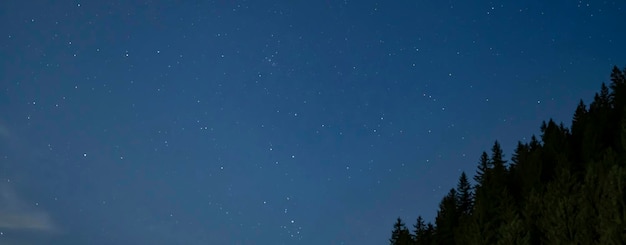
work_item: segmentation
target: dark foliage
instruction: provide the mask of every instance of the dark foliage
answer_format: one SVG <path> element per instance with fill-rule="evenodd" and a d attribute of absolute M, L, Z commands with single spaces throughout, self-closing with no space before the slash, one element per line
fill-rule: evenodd
<path fill-rule="evenodd" d="M 401 218 L 397 218 L 396 224 L 395 222 L 394 224 L 394 228 L 392 232 L 392 236 L 390 240 L 390 244 L 395 245 L 409 245 L 413 243 L 413 239 L 408 229 L 402 221 Z"/>
<path fill-rule="evenodd" d="M 609 86 L 603 83 L 588 108 L 581 99 L 575 111 L 570 129 L 549 119 L 540 126 L 540 141 L 533 135 L 529 143 L 518 142 L 508 165 L 499 143 L 495 142 L 489 156 L 485 151 L 481 154 L 474 178 L 476 182 L 473 189 L 465 173 L 461 173 L 456 189 L 451 189 L 440 203 L 434 225 L 430 223 L 426 224 L 422 217 L 418 217 L 413 236 L 399 219 L 395 222 L 391 244 L 573 244 L 626 244 L 626 71 L 613 67 Z"/>

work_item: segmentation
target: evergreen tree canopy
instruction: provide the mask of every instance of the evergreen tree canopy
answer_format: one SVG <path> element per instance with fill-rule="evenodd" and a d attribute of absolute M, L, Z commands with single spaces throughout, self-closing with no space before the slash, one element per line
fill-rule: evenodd
<path fill-rule="evenodd" d="M 457 208 L 459 215 L 469 215 L 471 211 L 472 207 L 473 198 L 471 190 L 471 186 L 464 171 L 461 175 L 459 178 L 459 181 L 457 185 L 456 194 L 456 202 L 458 206 Z"/>
<path fill-rule="evenodd" d="M 390 240 L 390 244 L 393 245 L 411 245 L 412 241 L 412 239 L 410 233 L 408 229 L 402 221 L 401 218 L 397 218 L 397 220 L 394 224 L 392 232 L 392 236 Z"/>
<path fill-rule="evenodd" d="M 595 94 L 593 101 L 588 107 L 580 99 L 573 116 L 571 130 L 551 120 L 542 123 L 540 127 L 540 141 L 533 135 L 528 143 L 518 142 L 508 167 L 500 144 L 496 140 L 491 150 L 491 156 L 482 151 L 474 178 L 476 182 L 473 192 L 465 172 L 460 175 L 456 188 L 450 190 L 440 202 L 434 225 L 430 222 L 426 224 L 422 217 L 418 216 L 413 238 L 399 218 L 394 226 L 391 244 L 498 244 L 626 244 L 626 71 L 613 67 L 610 86 L 600 85 L 600 92 Z"/>
<path fill-rule="evenodd" d="M 439 206 L 439 211 L 435 220 L 437 231 L 435 235 L 435 239 L 437 243 L 442 245 L 451 244 L 455 244 L 454 234 L 456 227 L 458 223 L 459 215 L 457 209 L 457 194 L 455 189 L 451 189 L 441 202 Z"/>
<path fill-rule="evenodd" d="M 481 155 L 478 166 L 478 168 L 474 177 L 474 179 L 478 184 L 482 183 L 485 173 L 491 169 L 492 168 L 492 164 L 487 153 L 483 152 Z"/>
<path fill-rule="evenodd" d="M 414 226 L 415 230 L 414 231 L 414 238 L 415 244 L 422 245 L 422 244 L 426 244 L 425 241 L 427 234 L 426 235 L 427 229 L 427 227 L 422 217 L 418 216 L 416 223 Z"/>

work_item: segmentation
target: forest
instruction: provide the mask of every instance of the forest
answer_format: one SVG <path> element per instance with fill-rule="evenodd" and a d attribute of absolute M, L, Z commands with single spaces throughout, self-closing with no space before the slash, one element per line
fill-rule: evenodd
<path fill-rule="evenodd" d="M 390 241 L 391 245 L 505 244 L 509 245 L 522 244 L 626 244 L 626 69 L 612 68 L 609 87 L 604 82 L 588 106 L 581 100 L 575 109 L 570 129 L 551 120 L 541 123 L 539 138 L 533 135 L 528 142 L 518 142 L 510 160 L 506 160 L 500 145 L 496 140 L 489 152 L 481 152 L 473 179 L 475 184 L 471 183 L 466 174 L 462 173 L 455 188 L 450 189 L 441 201 L 434 221 L 428 223 L 420 215 L 409 229 L 402 219 L 398 218 L 393 225 Z"/>

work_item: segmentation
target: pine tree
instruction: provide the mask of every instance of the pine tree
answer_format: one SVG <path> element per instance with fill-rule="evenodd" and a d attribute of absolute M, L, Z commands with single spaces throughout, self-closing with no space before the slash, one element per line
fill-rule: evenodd
<path fill-rule="evenodd" d="M 502 201 L 506 204 L 501 207 L 502 211 L 501 210 L 502 224 L 498 228 L 498 238 L 496 244 L 507 245 L 530 245 L 530 238 L 528 230 L 527 230 L 521 217 L 516 210 L 516 206 L 512 198 L 505 194 L 504 201 Z"/>
<path fill-rule="evenodd" d="M 617 150 L 617 142 L 619 135 L 615 135 L 615 131 L 619 130 L 618 119 L 613 111 L 611 103 L 611 94 L 605 83 L 602 82 L 600 94 L 596 93 L 592 102 L 589 107 L 589 117 L 594 119 L 589 124 L 584 139 L 585 144 L 584 151 L 591 153 L 590 160 L 602 160 L 604 149 L 613 148 L 613 150 Z"/>
<path fill-rule="evenodd" d="M 425 245 L 428 243 L 425 243 L 426 230 L 427 228 L 423 219 L 421 216 L 418 216 L 416 223 L 414 226 L 415 230 L 414 229 L 415 238 L 414 236 L 414 241 L 416 245 Z"/>
<path fill-rule="evenodd" d="M 509 165 L 508 184 L 508 188 L 512 197 L 513 197 L 515 203 L 521 203 L 523 199 L 524 190 L 523 188 L 524 178 L 523 174 L 526 166 L 528 163 L 530 155 L 530 149 L 528 144 L 524 144 L 518 141 L 517 147 L 512 155 L 511 160 L 511 164 Z"/>
<path fill-rule="evenodd" d="M 504 155 L 500 145 L 498 141 L 495 141 L 495 142 L 491 150 L 492 151 L 491 160 L 494 170 L 503 172 L 505 169 L 505 165 L 506 161 L 504 159 Z"/>
<path fill-rule="evenodd" d="M 615 110 L 615 115 L 614 119 L 622 122 L 618 124 L 616 130 L 623 132 L 624 122 L 624 118 L 626 118 L 626 67 L 622 72 L 616 67 L 614 65 L 611 75 L 611 82 L 610 87 L 611 89 L 610 100 Z M 617 139 L 620 141 L 617 145 L 626 145 L 626 141 L 622 138 Z M 621 150 L 624 148 L 616 148 Z"/>
<path fill-rule="evenodd" d="M 426 230 L 424 234 L 423 240 L 423 244 L 426 245 L 431 245 L 435 244 L 434 242 L 434 238 L 436 231 L 436 230 L 433 224 L 429 222 L 426 226 Z"/>
<path fill-rule="evenodd" d="M 455 237 L 454 239 L 455 230 L 457 226 L 459 217 L 457 209 L 457 204 L 456 202 L 457 194 L 455 189 L 451 189 L 448 194 L 444 197 L 439 206 L 439 210 L 436 217 L 435 221 L 437 229 L 436 235 L 435 237 L 437 244 L 444 245 L 451 245 L 455 244 Z"/>
<path fill-rule="evenodd" d="M 618 67 L 614 66 L 610 75 L 611 79 L 610 89 L 612 90 L 609 95 L 610 103 L 616 108 L 621 108 L 626 105 L 624 96 L 626 96 L 626 68 L 623 73 Z"/>
<path fill-rule="evenodd" d="M 520 162 L 525 162 L 528 156 L 529 150 L 530 150 L 528 145 L 518 141 L 516 148 L 511 158 L 511 162 L 512 162 L 511 166 L 515 166 L 520 164 Z"/>
<path fill-rule="evenodd" d="M 471 213 L 473 198 L 470 184 L 465 173 L 466 172 L 462 172 L 457 185 L 456 192 L 457 196 L 456 197 L 456 202 L 458 206 L 457 208 L 459 215 L 468 215 Z"/>
<path fill-rule="evenodd" d="M 621 159 L 623 164 L 620 166 L 626 166 L 626 156 L 623 155 L 626 155 L 626 106 L 624 106 L 622 110 L 622 113 L 620 126 L 620 131 L 621 147 L 621 151 L 623 156 Z"/>
<path fill-rule="evenodd" d="M 605 83 L 602 83 L 601 86 L 600 93 L 595 95 L 597 96 L 595 97 L 594 98 L 594 103 L 592 103 L 596 109 L 603 109 L 610 108 L 611 106 L 611 93 L 610 93 L 608 88 Z"/>
<path fill-rule="evenodd" d="M 585 123 L 585 120 L 588 112 L 583 100 L 581 99 L 578 104 L 573 117 L 572 124 L 572 133 L 576 132 L 577 133 L 578 133 L 582 130 L 577 127 L 580 125 Z"/>
<path fill-rule="evenodd" d="M 500 189 L 507 189 L 502 191 L 508 191 L 508 186 L 507 175 L 508 174 L 507 169 L 505 165 L 507 161 L 504 159 L 504 155 L 500 145 L 498 141 L 495 141 L 492 147 L 491 152 L 492 152 L 491 157 L 491 162 L 493 166 L 493 170 L 491 176 L 492 179 L 488 179 L 487 182 L 491 182 L 489 184 L 491 189 L 499 189 L 495 192 L 500 192 Z"/>
<path fill-rule="evenodd" d="M 397 218 L 397 220 L 393 227 L 395 228 L 392 231 L 392 236 L 390 240 L 390 244 L 393 245 L 411 245 L 412 241 L 410 233 L 408 229 L 402 221 L 401 218 Z"/>
<path fill-rule="evenodd" d="M 494 164 L 486 152 L 483 152 L 480 158 L 476 175 L 474 177 L 477 183 L 474 189 L 474 202 L 472 216 L 466 220 L 467 226 L 463 231 L 464 235 L 462 239 L 470 244 L 492 244 L 495 240 L 495 234 L 492 219 L 493 204 L 489 193 L 493 183 L 491 176 L 494 168 Z"/>
<path fill-rule="evenodd" d="M 601 193 L 598 210 L 599 210 L 598 222 L 600 239 L 599 240 L 601 244 L 626 244 L 626 169 L 617 164 L 615 155 L 609 152 L 605 158 L 605 160 L 611 167 L 605 178 L 600 179 Z"/>
<path fill-rule="evenodd" d="M 417 220 L 414 241 L 418 244 L 626 244 L 626 68 L 622 71 L 614 67 L 611 76 L 610 90 L 604 83 L 588 108 L 581 99 L 574 114 L 571 131 L 561 123 L 557 125 L 552 119 L 541 124 L 541 142 L 533 135 L 529 143 L 518 142 L 508 167 L 499 143 L 495 142 L 491 150 L 491 157 L 483 151 L 474 178 L 477 183 L 472 192 L 465 173 L 461 174 L 456 188 L 452 190 L 441 200 L 435 221 L 436 227 L 429 223 L 425 226 L 421 215 Z M 394 238 L 407 237 L 408 232 L 399 219 L 400 227 Z"/>
<path fill-rule="evenodd" d="M 586 142 L 584 140 L 586 128 L 588 127 L 587 119 L 588 115 L 588 112 L 584 103 L 583 100 L 580 100 L 573 117 L 571 129 L 571 147 L 572 155 L 571 160 L 574 165 L 575 169 L 574 171 L 578 172 L 583 171 L 583 167 L 584 163 L 590 159 L 590 155 L 588 152 L 584 151 Z"/>
<path fill-rule="evenodd" d="M 530 148 L 531 151 L 535 150 L 541 147 L 541 146 L 540 142 L 539 142 L 534 134 L 531 136 L 531 140 L 529 144 Z"/>
<path fill-rule="evenodd" d="M 521 211 L 521 216 L 524 223 L 524 226 L 529 236 L 529 240 L 531 244 L 540 244 L 543 239 L 544 235 L 540 228 L 539 221 L 542 216 L 541 211 L 543 207 L 542 204 L 543 190 L 533 189 L 526 196 L 525 200 L 524 205 Z"/>
<path fill-rule="evenodd" d="M 486 205 L 483 204 L 485 200 L 484 198 L 481 198 L 480 192 L 476 194 L 476 198 L 472 215 L 467 218 L 467 220 L 464 220 L 464 226 L 460 229 L 459 236 L 460 240 L 465 244 L 476 245 L 489 244 L 493 244 L 496 240 L 494 228 L 488 220 L 488 211 Z"/>
<path fill-rule="evenodd" d="M 541 177 L 542 183 L 548 183 L 554 179 L 557 168 L 562 168 L 569 167 L 571 166 L 561 166 L 558 164 L 565 165 L 569 165 L 567 160 L 568 152 L 568 141 L 569 133 L 562 126 L 558 126 L 551 118 L 548 123 L 543 122 L 541 127 L 543 146 L 541 152 Z"/>
<path fill-rule="evenodd" d="M 614 65 L 611 75 L 611 82 L 610 86 L 611 90 L 610 97 L 610 101 L 613 106 L 614 110 L 614 116 L 610 120 L 616 121 L 615 123 L 613 131 L 616 136 L 614 143 L 615 149 L 617 153 L 626 154 L 626 136 L 624 136 L 626 129 L 626 67 L 622 72 Z M 626 157 L 621 157 L 622 162 L 626 162 Z"/>
<path fill-rule="evenodd" d="M 600 235 L 599 234 L 598 225 L 599 221 L 598 217 L 600 212 L 599 207 L 602 197 L 602 187 L 598 185 L 604 177 L 606 172 L 601 164 L 597 163 L 593 163 L 588 165 L 585 171 L 585 175 L 581 189 L 579 201 L 580 209 L 579 207 L 578 214 L 579 224 L 581 224 L 581 234 L 578 235 L 579 243 L 582 244 L 598 244 Z"/>
<path fill-rule="evenodd" d="M 541 217 L 539 221 L 539 226 L 541 230 L 545 235 L 545 240 L 546 244 L 575 244 L 578 240 L 579 228 L 583 225 L 578 223 L 580 220 L 578 216 L 580 192 L 580 186 L 577 181 L 568 170 L 562 170 L 556 179 L 548 185 L 546 193 L 543 196 L 543 201 L 541 211 Z"/>
<path fill-rule="evenodd" d="M 474 177 L 474 179 L 477 183 L 477 185 L 481 185 L 484 180 L 484 175 L 492 168 L 492 164 L 487 153 L 483 152 L 481 155 L 479 162 L 478 168 Z"/>

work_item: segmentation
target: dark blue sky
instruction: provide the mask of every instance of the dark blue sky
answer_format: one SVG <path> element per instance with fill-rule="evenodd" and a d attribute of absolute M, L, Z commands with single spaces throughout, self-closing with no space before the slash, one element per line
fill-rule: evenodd
<path fill-rule="evenodd" d="M 432 221 L 442 196 L 455 185 L 462 170 L 473 175 L 480 153 L 499 139 L 508 158 L 517 141 L 538 133 L 541 121 L 553 118 L 568 125 L 579 98 L 589 102 L 602 83 L 608 80 L 612 65 L 626 65 L 626 3 L 619 1 L 377 1 L 243 1 L 235 0 L 191 1 L 15 1 L 0 1 L 0 243 L 5 244 L 338 244 L 386 244 L 395 218 L 401 216 L 411 225 L 419 214 Z"/>

